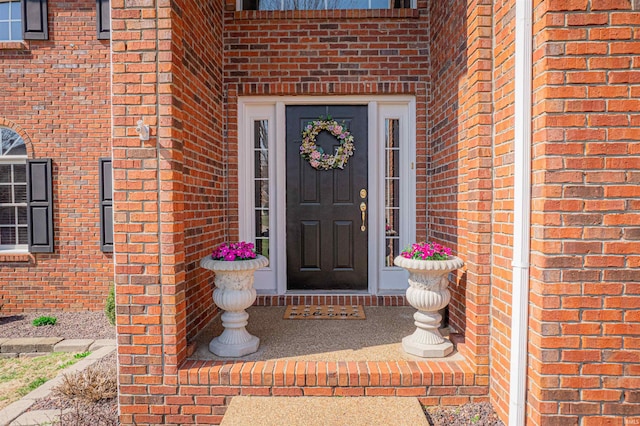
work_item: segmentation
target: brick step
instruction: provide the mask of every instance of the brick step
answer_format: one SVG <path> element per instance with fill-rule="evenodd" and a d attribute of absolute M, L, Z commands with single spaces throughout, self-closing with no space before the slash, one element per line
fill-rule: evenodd
<path fill-rule="evenodd" d="M 229 405 L 237 396 L 282 397 L 412 397 L 426 405 L 460 405 L 470 402 L 488 401 L 488 385 L 486 376 L 477 376 L 464 361 L 415 361 L 333 362 L 284 360 L 264 361 L 234 361 L 188 360 L 179 368 L 177 396 L 167 396 L 163 411 L 177 414 L 173 421 L 188 422 L 195 418 L 196 422 L 219 424 Z"/>

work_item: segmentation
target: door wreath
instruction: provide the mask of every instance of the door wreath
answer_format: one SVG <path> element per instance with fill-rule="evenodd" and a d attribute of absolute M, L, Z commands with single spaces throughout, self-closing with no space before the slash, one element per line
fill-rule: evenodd
<path fill-rule="evenodd" d="M 309 122 L 302 132 L 302 140 L 300 148 L 300 154 L 314 169 L 321 170 L 344 169 L 350 156 L 352 156 L 355 150 L 353 142 L 354 138 L 345 125 L 338 123 L 330 117 L 322 118 Z M 322 147 L 316 146 L 316 136 L 324 130 L 332 134 L 340 143 L 333 155 L 326 154 Z"/>

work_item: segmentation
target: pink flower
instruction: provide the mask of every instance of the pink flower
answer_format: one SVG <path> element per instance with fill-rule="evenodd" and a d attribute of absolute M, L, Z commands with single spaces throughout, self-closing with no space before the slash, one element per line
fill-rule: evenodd
<path fill-rule="evenodd" d="M 315 160 L 311 160 L 313 161 L 310 161 L 310 165 L 315 168 L 317 168 L 319 166 L 319 162 Z"/>
<path fill-rule="evenodd" d="M 445 260 L 452 255 L 452 250 L 437 243 L 431 243 L 423 242 L 421 243 L 415 243 L 411 245 L 411 247 L 405 249 L 400 255 L 405 258 L 421 260 Z"/>
<path fill-rule="evenodd" d="M 319 160 L 321 156 L 321 154 L 317 151 L 315 151 L 310 154 L 311 158 L 315 160 Z"/>
<path fill-rule="evenodd" d="M 230 261 L 252 259 L 256 257 L 256 254 L 254 250 L 254 244 L 241 241 L 242 242 L 228 244 L 224 243 L 219 246 L 213 251 L 212 256 L 213 260 L 221 260 Z"/>

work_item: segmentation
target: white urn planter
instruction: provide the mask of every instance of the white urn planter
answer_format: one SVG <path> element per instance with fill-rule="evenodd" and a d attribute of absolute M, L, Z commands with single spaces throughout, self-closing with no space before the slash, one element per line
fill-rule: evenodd
<path fill-rule="evenodd" d="M 268 259 L 260 254 L 254 259 L 234 261 L 227 261 L 215 260 L 210 257 L 202 259 L 200 263 L 201 267 L 211 270 L 215 272 L 214 282 L 216 287 L 213 293 L 213 299 L 216 305 L 224 311 L 221 316 L 224 329 L 221 335 L 214 338 L 209 344 L 209 350 L 217 356 L 226 357 L 240 357 L 257 351 L 260 342 L 259 338 L 250 334 L 245 328 L 248 323 L 249 314 L 244 310 L 252 305 L 256 298 L 256 291 L 254 287 L 254 272 L 258 269 L 268 265 Z"/>
<path fill-rule="evenodd" d="M 394 259 L 395 265 L 406 269 L 409 273 L 409 286 L 406 292 L 407 302 L 418 311 L 414 314 L 416 329 L 412 335 L 403 338 L 402 343 L 403 350 L 410 354 L 425 358 L 442 357 L 449 355 L 453 350 L 453 344 L 441 335 L 439 329 L 442 317 L 438 311 L 449 305 L 451 297 L 448 287 L 448 273 L 463 266 L 464 262 L 457 257 L 451 256 L 446 260 L 422 260 L 410 259 L 399 256 Z"/>

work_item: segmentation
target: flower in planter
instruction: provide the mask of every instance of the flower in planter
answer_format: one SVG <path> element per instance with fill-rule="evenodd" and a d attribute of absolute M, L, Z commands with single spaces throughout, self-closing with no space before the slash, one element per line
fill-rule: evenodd
<path fill-rule="evenodd" d="M 241 242 L 228 244 L 224 243 L 219 246 L 213 251 L 212 256 L 213 260 L 230 261 L 234 261 L 252 259 L 256 258 L 256 253 L 254 249 L 254 244 L 243 241 L 239 241 Z"/>
<path fill-rule="evenodd" d="M 449 248 L 437 243 L 432 243 L 423 242 L 419 243 L 415 243 L 401 252 L 400 256 L 408 259 L 423 260 L 447 260 L 449 256 L 451 256 L 452 252 L 451 248 Z"/>

